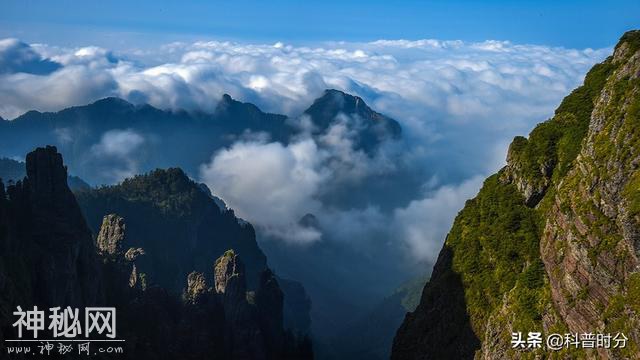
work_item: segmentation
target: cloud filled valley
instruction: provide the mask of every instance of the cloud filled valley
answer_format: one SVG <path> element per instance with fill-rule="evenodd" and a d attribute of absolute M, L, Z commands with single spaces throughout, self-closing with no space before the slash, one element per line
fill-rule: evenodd
<path fill-rule="evenodd" d="M 116 183 L 128 177 L 160 167 L 180 166 L 195 180 L 204 183 L 237 214 L 254 224 L 271 262 L 284 275 L 314 278 L 326 270 L 326 283 L 337 277 L 343 279 L 342 290 L 351 297 L 362 297 L 352 305 L 372 305 L 402 281 L 430 269 L 456 214 L 481 186 L 481 180 L 504 164 L 508 144 L 515 135 L 527 133 L 535 124 L 549 117 L 562 98 L 581 82 L 588 68 L 605 57 L 611 49 L 581 50 L 488 41 L 478 43 L 432 40 L 382 40 L 368 43 L 336 42 L 309 45 L 253 44 L 212 41 L 168 44 L 153 50 L 113 50 L 92 46 L 68 48 L 45 44 L 27 44 L 15 39 L 0 40 L 0 117 L 19 120 L 39 139 L 52 139 L 70 164 L 70 171 L 95 185 Z M 0 146 L 0 156 L 22 157 L 31 144 L 7 137 Z M 71 119 L 51 125 L 50 133 L 30 123 L 48 118 Z M 71 108 L 52 115 L 26 111 L 52 112 L 93 102 L 108 97 L 121 98 L 104 100 L 85 108 Z M 300 257 L 299 263 L 287 263 L 287 253 Z M 108 115 L 92 118 L 93 111 Z M 336 265 L 331 269 L 324 269 L 328 261 Z"/>
<path fill-rule="evenodd" d="M 321 198 L 341 181 L 354 184 L 392 172 L 398 163 L 411 168 L 421 185 L 418 192 L 398 204 L 395 213 L 405 215 L 424 201 L 438 201 L 443 190 L 459 194 L 455 208 L 447 211 L 446 218 L 452 217 L 470 192 L 465 184 L 498 168 L 504 161 L 506 147 L 513 135 L 527 132 L 532 125 L 548 116 L 564 94 L 579 83 L 587 68 L 604 56 L 608 50 L 578 50 L 492 41 L 477 43 L 431 40 L 384 40 L 367 43 L 325 43 L 309 46 L 245 44 L 215 41 L 167 44 L 161 48 L 143 51 L 113 51 L 96 47 L 65 48 L 43 44 L 26 44 L 14 39 L 0 40 L 0 116 L 11 119 L 29 110 L 52 111 L 97 100 L 102 97 L 117 96 L 133 103 L 148 103 L 156 107 L 212 112 L 223 94 L 258 105 L 262 110 L 296 117 L 327 88 L 336 88 L 361 97 L 375 110 L 399 121 L 402 127 L 402 149 L 391 145 L 372 156 L 353 150 L 349 132 L 337 122 L 323 137 L 301 137 L 286 145 L 263 139 L 241 139 L 230 147 L 214 154 L 210 162 L 203 163 L 199 175 L 250 220 L 267 225 L 272 222 L 295 223 L 302 214 L 322 211 Z M 113 129 L 92 147 L 92 153 L 118 163 L 118 173 L 106 178 L 112 182 L 135 173 L 147 136 L 126 129 Z M 443 231 L 412 230 L 407 244 L 419 258 L 433 260 L 434 254 L 426 255 L 412 244 L 419 242 L 442 242 Z M 300 238 L 302 242 L 317 239 L 319 233 L 306 231 Z M 375 213 L 379 204 L 371 203 L 361 207 L 363 213 Z M 326 211 L 329 218 L 338 211 L 334 208 Z M 241 199 L 241 194 L 250 194 L 253 200 Z M 259 193 L 265 202 L 256 203 Z M 348 207 L 347 213 L 358 211 Z"/>

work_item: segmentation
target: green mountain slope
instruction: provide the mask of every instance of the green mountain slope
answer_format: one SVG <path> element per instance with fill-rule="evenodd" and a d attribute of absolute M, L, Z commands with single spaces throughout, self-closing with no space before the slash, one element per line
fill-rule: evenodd
<path fill-rule="evenodd" d="M 477 197 L 467 202 L 455 221 L 416 311 L 407 315 L 394 340 L 392 359 L 471 358 L 535 358 L 540 355 L 550 358 L 626 358 L 638 352 L 640 308 L 640 274 L 636 273 L 640 262 L 636 254 L 640 251 L 640 232 L 638 228 L 640 209 L 640 72 L 640 31 L 631 31 L 622 37 L 612 56 L 594 67 L 586 76 L 584 84 L 564 99 L 551 119 L 537 126 L 527 138 L 516 137 L 510 147 L 506 166 L 486 180 Z M 512 331 L 554 333 L 623 332 L 631 339 L 625 349 L 606 350 L 518 351 L 510 348 Z"/>

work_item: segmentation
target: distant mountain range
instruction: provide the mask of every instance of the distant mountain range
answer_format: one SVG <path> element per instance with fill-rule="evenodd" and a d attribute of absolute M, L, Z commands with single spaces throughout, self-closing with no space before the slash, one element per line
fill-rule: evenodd
<path fill-rule="evenodd" d="M 161 110 L 148 105 L 137 106 L 117 98 L 106 98 L 84 106 L 73 107 L 56 112 L 45 113 L 30 111 L 12 120 L 0 120 L 0 155 L 11 158 L 19 158 L 35 147 L 45 144 L 55 145 L 65 156 L 68 165 L 76 175 L 93 185 L 108 184 L 122 179 L 109 175 L 123 166 L 114 160 L 135 159 L 136 166 L 121 171 L 129 171 L 128 175 L 150 171 L 156 168 L 180 167 L 190 174 L 197 174 L 199 166 L 208 161 L 215 151 L 229 145 L 244 136 L 262 133 L 267 135 L 269 139 L 287 144 L 292 138 L 304 130 L 299 118 L 288 118 L 282 115 L 264 113 L 254 105 L 233 100 L 229 95 L 223 95 L 213 113 L 191 112 L 180 110 Z M 312 133 L 317 136 L 334 123 L 338 114 L 343 114 L 347 125 L 356 135 L 354 148 L 372 152 L 383 140 L 401 137 L 401 126 L 394 120 L 372 110 L 360 98 L 335 90 L 328 90 L 303 114 L 310 118 L 313 126 Z M 142 141 L 145 145 L 143 150 L 132 147 Z"/>

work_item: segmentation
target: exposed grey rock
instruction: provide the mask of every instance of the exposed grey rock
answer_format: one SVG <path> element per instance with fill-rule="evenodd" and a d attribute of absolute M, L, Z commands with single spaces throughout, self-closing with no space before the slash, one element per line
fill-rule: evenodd
<path fill-rule="evenodd" d="M 203 273 L 193 272 L 188 275 L 187 282 L 187 289 L 185 290 L 184 299 L 186 302 L 194 304 L 200 303 L 203 298 L 208 290 L 206 279 Z"/>
<path fill-rule="evenodd" d="M 132 262 L 136 261 L 141 256 L 145 255 L 145 253 L 144 249 L 140 248 L 129 248 L 125 254 L 124 256 L 127 261 Z"/>
<path fill-rule="evenodd" d="M 215 281 L 215 288 L 217 293 L 224 294 L 230 294 L 227 296 L 238 297 L 241 292 L 243 297 L 246 291 L 245 274 L 244 266 L 237 255 L 233 250 L 229 250 L 216 261 L 214 269 Z"/>
<path fill-rule="evenodd" d="M 111 214 L 104 216 L 100 231 L 97 237 L 97 245 L 99 250 L 103 253 L 109 255 L 118 255 L 122 254 L 125 240 L 126 226 L 123 218 L 115 214 Z"/>

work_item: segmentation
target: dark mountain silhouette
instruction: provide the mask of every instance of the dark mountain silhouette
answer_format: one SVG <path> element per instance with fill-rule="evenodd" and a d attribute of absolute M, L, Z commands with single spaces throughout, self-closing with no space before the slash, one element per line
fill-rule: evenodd
<path fill-rule="evenodd" d="M 285 116 L 265 113 L 252 104 L 235 101 L 228 95 L 223 95 L 213 113 L 191 112 L 180 110 L 161 110 L 148 105 L 134 105 L 118 98 L 106 98 L 88 105 L 72 107 L 56 112 L 46 112 L 30 111 L 12 120 L 0 120 L 0 154 L 9 157 L 18 157 L 35 147 L 45 144 L 54 144 L 64 153 L 68 164 L 75 174 L 95 185 L 112 183 L 122 179 L 110 174 L 120 169 L 130 175 L 159 168 L 180 167 L 190 174 L 197 174 L 199 166 L 208 161 L 214 152 L 251 133 L 265 133 L 272 140 L 287 144 L 292 137 L 302 131 L 296 119 L 289 119 Z M 316 125 L 317 135 L 335 121 L 338 113 L 344 113 L 350 127 L 357 129 L 359 135 L 358 146 L 372 152 L 380 142 L 388 138 L 397 138 L 400 134 L 400 128 L 397 122 L 373 111 L 359 98 L 332 90 L 325 93 L 306 113 L 310 115 Z M 127 134 L 143 147 L 127 149 Z"/>
<path fill-rule="evenodd" d="M 115 214 L 104 214 L 95 239 L 67 182 L 67 172 L 60 155 L 54 147 L 37 148 L 26 156 L 26 177 L 7 188 L 0 182 L 0 340 L 16 338 L 12 313 L 19 306 L 30 310 L 34 305 L 42 309 L 57 306 L 112 306 L 117 308 L 118 337 L 126 340 L 124 359 L 303 359 L 312 358 L 310 342 L 284 329 L 283 294 L 274 275 L 266 266 L 264 257 L 257 247 L 249 224 L 244 225 L 247 231 L 224 229 L 241 226 L 230 211 L 226 216 L 234 222 L 225 222 L 224 214 L 216 208 L 207 208 L 207 203 L 215 204 L 214 199 L 204 196 L 201 188 L 188 180 L 180 170 L 174 169 L 135 179 L 123 186 L 148 214 L 175 214 L 175 223 L 168 219 L 162 228 L 168 235 L 181 233 L 180 222 L 192 215 L 212 217 L 209 226 L 218 228 L 223 235 L 218 238 L 212 229 L 200 232 L 208 238 L 137 238 L 142 235 L 134 219 L 130 228 L 125 218 Z M 189 263 L 189 256 L 173 256 L 157 244 L 176 251 L 190 252 L 194 261 Z M 210 249 L 223 249 L 230 235 L 239 235 L 229 249 L 216 254 Z M 189 266 L 197 267 L 209 255 L 208 265 L 204 271 L 184 270 Z M 245 263 L 233 247 L 240 249 L 250 262 L 261 262 L 262 268 Z M 124 201 L 117 190 L 108 192 L 116 205 Z M 179 269 L 171 275 L 156 263 Z M 5 354 L 7 342 L 1 341 L 0 350 Z M 162 237 L 149 226 L 148 234 Z M 183 274 L 182 286 L 176 279 Z M 248 248 L 260 253 L 252 255 Z"/>
<path fill-rule="evenodd" d="M 332 89 L 326 90 L 324 94 L 313 103 L 304 113 L 309 116 L 316 127 L 315 133 L 321 133 L 326 131 L 335 121 L 341 113 L 347 116 L 345 120 L 349 128 L 356 131 L 356 149 L 362 149 L 369 153 L 373 152 L 380 143 L 389 139 L 398 139 L 401 135 L 401 127 L 396 121 L 372 110 L 360 97 L 350 95 L 341 91 Z"/>
<path fill-rule="evenodd" d="M 26 175 L 25 165 L 23 162 L 5 158 L 0 158 L 0 179 L 6 183 L 14 183 L 23 179 Z M 90 185 L 77 176 L 69 175 L 67 181 L 69 186 L 72 191 L 83 190 L 89 189 Z"/>

